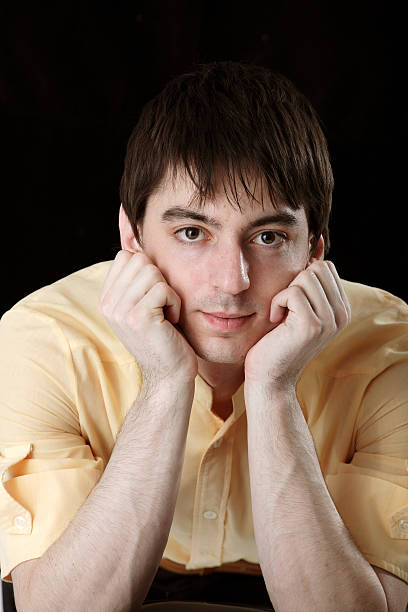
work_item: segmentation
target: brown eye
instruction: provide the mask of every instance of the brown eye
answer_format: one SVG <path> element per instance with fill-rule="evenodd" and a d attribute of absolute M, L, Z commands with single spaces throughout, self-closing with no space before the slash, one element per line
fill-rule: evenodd
<path fill-rule="evenodd" d="M 193 227 L 189 227 L 184 230 L 185 232 L 185 236 L 190 240 L 194 240 L 198 238 L 200 234 L 200 230 L 197 228 Z"/>
<path fill-rule="evenodd" d="M 259 234 L 255 237 L 254 242 L 259 245 L 268 246 L 280 246 L 286 239 L 285 235 L 277 232 L 271 231 L 264 231 Z"/>
<path fill-rule="evenodd" d="M 266 244 L 272 244 L 274 241 L 276 237 L 275 233 L 273 232 L 267 231 L 269 232 L 263 232 L 261 235 L 261 240 Z"/>
<path fill-rule="evenodd" d="M 187 227 L 177 230 L 176 234 L 179 240 L 186 243 L 193 242 L 201 242 L 204 236 L 204 231 L 199 228 L 192 226 L 191 227 Z"/>

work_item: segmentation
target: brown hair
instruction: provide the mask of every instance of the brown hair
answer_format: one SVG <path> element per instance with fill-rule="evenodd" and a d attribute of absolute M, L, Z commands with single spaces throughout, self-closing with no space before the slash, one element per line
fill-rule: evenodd
<path fill-rule="evenodd" d="M 282 202 L 294 210 L 304 207 L 312 237 L 312 249 L 322 233 L 328 251 L 329 245 L 328 225 L 333 189 L 333 177 L 325 138 L 317 115 L 309 102 L 288 79 L 263 67 L 232 62 L 215 62 L 202 65 L 194 72 L 182 75 L 169 82 L 162 91 L 145 106 L 129 140 L 120 188 L 121 201 L 136 237 L 140 240 L 137 225 L 142 222 L 148 197 L 156 190 L 169 169 L 175 174 L 183 168 L 195 184 L 200 205 L 215 193 L 218 176 L 222 177 L 225 193 L 231 205 L 240 207 L 237 191 L 237 181 L 241 184 L 247 195 L 257 201 L 251 188 L 252 181 L 266 184 L 271 202 Z"/>

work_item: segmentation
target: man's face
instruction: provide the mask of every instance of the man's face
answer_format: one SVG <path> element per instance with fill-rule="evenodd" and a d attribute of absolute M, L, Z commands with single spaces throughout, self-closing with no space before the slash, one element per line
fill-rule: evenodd
<path fill-rule="evenodd" d="M 264 208 L 251 200 L 242 188 L 239 200 L 242 212 L 228 204 L 222 185 L 212 201 L 208 201 L 201 207 L 190 203 L 196 189 L 190 179 L 179 173 L 176 181 L 165 180 L 158 191 L 149 198 L 141 230 L 144 251 L 160 269 L 167 281 L 181 298 L 181 310 L 179 326 L 199 357 L 214 363 L 242 364 L 249 349 L 274 326 L 269 321 L 271 299 L 289 284 L 298 273 L 305 268 L 309 260 L 310 238 L 304 208 L 294 211 L 285 206 L 276 209 L 264 194 Z M 260 192 L 254 195 L 260 200 Z"/>

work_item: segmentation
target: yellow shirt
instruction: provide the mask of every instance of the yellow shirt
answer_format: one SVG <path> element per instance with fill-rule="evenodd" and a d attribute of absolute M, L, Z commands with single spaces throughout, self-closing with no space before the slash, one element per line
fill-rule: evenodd
<path fill-rule="evenodd" d="M 24 298 L 3 316 L 0 326 L 0 539 L 2 579 L 11 580 L 10 571 L 24 560 L 40 557 L 69 524 L 103 472 L 124 419 L 139 391 L 142 376 L 135 360 L 110 329 L 97 306 L 104 279 L 112 262 L 102 262 L 77 272 Z M 381 567 L 408 582 L 408 307 L 403 301 L 381 290 L 343 281 L 352 309 L 352 323 L 307 366 L 298 384 L 296 394 L 311 432 L 328 489 L 353 539 L 369 563 Z M 225 422 L 212 412 L 212 389 L 198 376 L 190 421 L 182 480 L 171 529 L 162 564 L 171 569 L 190 571 L 213 568 L 260 573 L 252 520 L 247 447 L 247 423 L 242 386 L 233 397 L 233 413 Z"/>

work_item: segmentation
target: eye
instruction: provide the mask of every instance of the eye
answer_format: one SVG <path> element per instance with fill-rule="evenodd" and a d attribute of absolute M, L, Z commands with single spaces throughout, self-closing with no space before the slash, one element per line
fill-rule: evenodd
<path fill-rule="evenodd" d="M 205 235 L 202 229 L 192 226 L 188 226 L 190 227 L 185 227 L 180 229 L 175 232 L 178 236 L 181 241 L 186 242 L 198 242 L 202 240 Z"/>
<path fill-rule="evenodd" d="M 259 234 L 254 238 L 253 242 L 260 245 L 267 246 L 278 246 L 284 242 L 287 238 L 285 234 L 269 230 L 268 231 L 264 231 Z"/>

